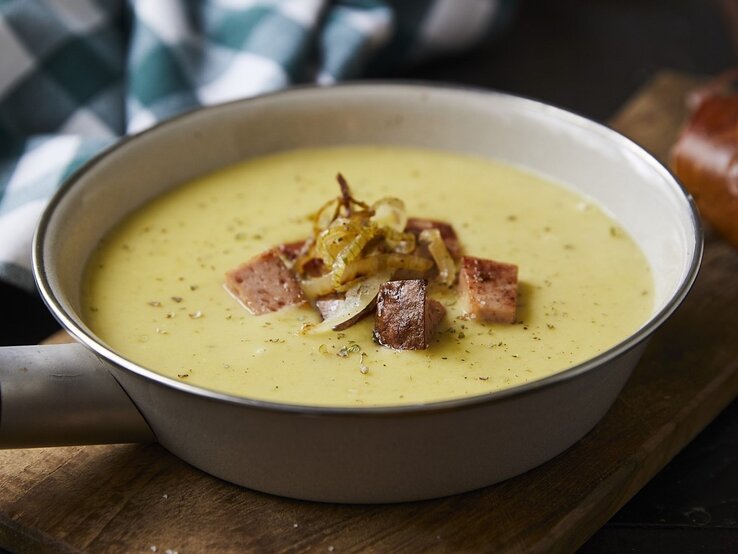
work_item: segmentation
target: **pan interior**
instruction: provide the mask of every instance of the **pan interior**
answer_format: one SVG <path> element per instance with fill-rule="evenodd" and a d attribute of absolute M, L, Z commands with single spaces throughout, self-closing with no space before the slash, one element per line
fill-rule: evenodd
<path fill-rule="evenodd" d="M 59 196 L 39 235 L 43 275 L 58 305 L 72 324 L 88 332 L 79 315 L 81 278 L 89 255 L 106 232 L 124 216 L 167 189 L 221 167 L 247 159 L 294 148 L 358 144 L 398 145 L 439 149 L 492 158 L 537 172 L 595 199 L 632 235 L 650 262 L 654 279 L 654 315 L 666 308 L 691 274 L 697 246 L 693 210 L 675 182 L 666 171 L 621 137 L 587 121 L 543 105 L 503 95 L 404 85 L 358 85 L 325 89 L 304 89 L 198 111 L 170 122 L 123 143 L 76 175 Z"/>

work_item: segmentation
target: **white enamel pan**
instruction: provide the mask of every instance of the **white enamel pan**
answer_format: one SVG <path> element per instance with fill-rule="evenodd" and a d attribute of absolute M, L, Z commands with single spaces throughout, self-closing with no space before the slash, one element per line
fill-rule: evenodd
<path fill-rule="evenodd" d="M 53 198 L 40 223 L 33 250 L 36 282 L 50 309 L 79 345 L 0 348 L 0 448 L 54 445 L 157 441 L 175 455 L 214 476 L 257 490 L 307 500 L 360 503 L 398 502 L 438 497 L 475 489 L 518 475 L 552 458 L 583 437 L 606 413 L 631 373 L 649 337 L 678 307 L 695 279 L 702 253 L 701 231 L 693 202 L 669 172 L 644 150 L 617 133 L 591 121 L 544 104 L 503 94 L 446 87 L 399 84 L 354 84 L 324 89 L 304 88 L 198 110 L 162 124 L 118 144 L 80 169 Z M 640 245 L 651 265 L 655 281 L 655 304 L 651 318 L 635 334 L 593 359 L 542 380 L 495 393 L 431 404 L 373 408 L 333 408 L 280 404 L 226 395 L 179 382 L 140 366 L 113 351 L 89 330 L 80 316 L 80 281 L 88 256 L 104 234 L 125 215 L 170 188 L 228 164 L 286 149 L 351 144 L 405 145 L 434 148 L 493 158 L 535 171 L 591 197 L 613 215 Z"/>

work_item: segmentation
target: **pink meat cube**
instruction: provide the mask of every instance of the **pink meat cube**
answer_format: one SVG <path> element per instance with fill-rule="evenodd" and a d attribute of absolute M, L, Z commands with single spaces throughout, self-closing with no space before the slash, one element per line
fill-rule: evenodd
<path fill-rule="evenodd" d="M 300 304 L 305 301 L 303 292 L 297 280 L 281 259 L 277 250 L 273 249 L 260 254 L 227 273 L 225 283 L 227 289 L 246 306 L 249 311 L 255 315 L 276 311 L 288 306 Z"/>
<path fill-rule="evenodd" d="M 459 285 L 462 297 L 466 299 L 469 313 L 472 318 L 489 322 L 514 323 L 516 318 L 517 282 L 518 266 L 469 256 L 463 256 L 461 262 Z"/>

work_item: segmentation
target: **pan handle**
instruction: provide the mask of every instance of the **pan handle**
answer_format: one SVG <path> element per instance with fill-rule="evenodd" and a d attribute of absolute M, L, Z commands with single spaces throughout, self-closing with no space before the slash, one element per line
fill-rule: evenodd
<path fill-rule="evenodd" d="M 109 371 L 106 363 L 80 344 L 64 344 L 60 345 L 0 347 L 0 449 L 33 447 L 140 442 L 153 442 L 155 437 L 136 407 Z"/>

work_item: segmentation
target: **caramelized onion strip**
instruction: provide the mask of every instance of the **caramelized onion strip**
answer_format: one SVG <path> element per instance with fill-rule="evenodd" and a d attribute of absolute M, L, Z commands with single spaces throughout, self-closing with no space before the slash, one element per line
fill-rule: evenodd
<path fill-rule="evenodd" d="M 334 284 L 333 272 L 311 279 L 305 280 L 301 283 L 303 290 L 308 297 L 313 298 L 335 292 L 342 292 L 346 283 L 353 281 L 358 275 L 371 275 L 386 270 L 394 270 L 403 269 L 423 273 L 432 268 L 433 262 L 428 259 L 410 255 L 392 253 L 394 254 L 380 254 L 361 258 L 347 265 L 337 288 Z"/>
<path fill-rule="evenodd" d="M 456 276 L 456 265 L 446 246 L 438 228 L 432 228 L 423 230 L 419 236 L 420 241 L 426 245 L 439 271 L 439 280 L 450 287 L 455 282 Z"/>
<path fill-rule="evenodd" d="M 377 234 L 377 228 L 375 224 L 370 224 L 358 230 L 356 235 L 351 241 L 338 255 L 335 260 L 332 267 L 333 281 L 334 286 L 338 288 L 341 283 L 345 282 L 343 276 L 349 264 L 358 259 L 367 243 Z"/>
<path fill-rule="evenodd" d="M 382 231 L 385 240 L 385 244 L 391 251 L 402 254 L 410 254 L 416 249 L 416 238 L 414 234 L 409 232 L 400 232 L 385 228 Z"/>
<path fill-rule="evenodd" d="M 371 206 L 374 213 L 371 220 L 381 228 L 386 228 L 398 232 L 402 232 L 405 228 L 408 219 L 404 203 L 402 200 L 392 197 L 386 197 L 379 200 Z"/>
<path fill-rule="evenodd" d="M 393 254 L 381 254 L 362 258 L 347 266 L 343 276 L 342 282 L 350 281 L 358 275 L 369 275 L 386 269 L 390 269 L 394 270 L 403 269 L 422 273 L 429 270 L 433 265 L 430 260 L 416 256 L 391 253 Z"/>

